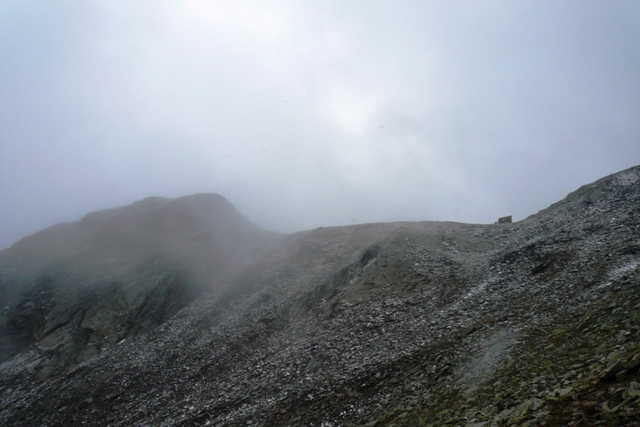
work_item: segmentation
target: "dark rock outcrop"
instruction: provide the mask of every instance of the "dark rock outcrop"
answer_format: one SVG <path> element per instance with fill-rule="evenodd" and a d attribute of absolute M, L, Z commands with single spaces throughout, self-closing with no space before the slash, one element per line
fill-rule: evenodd
<path fill-rule="evenodd" d="M 141 266 L 131 289 L 157 289 L 158 294 L 140 291 L 151 299 L 138 313 L 168 313 L 161 318 L 140 314 L 155 326 L 129 332 L 125 341 L 84 356 L 47 375 L 41 374 L 59 354 L 52 341 L 46 351 L 28 344 L 47 331 L 50 315 L 59 304 L 54 277 L 78 277 L 61 267 L 57 276 L 37 274 L 12 305 L 4 324 L 14 329 L 15 355 L 0 365 L 0 421 L 7 425 L 83 425 L 356 426 L 487 426 L 516 425 L 631 426 L 640 423 L 640 183 L 640 167 L 635 167 L 587 185 L 550 207 L 518 223 L 480 225 L 439 222 L 377 224 L 324 228 L 274 238 L 252 231 L 230 259 L 219 265 L 224 273 L 189 264 L 193 251 L 181 251 L 174 268 Z M 208 280 L 208 290 L 177 305 L 175 310 L 157 309 L 176 299 L 164 297 L 179 282 L 190 289 L 193 272 Z M 121 299 L 105 280 L 92 288 L 106 305 Z M 89 314 L 69 309 L 62 318 L 81 326 Z M 166 240 L 169 247 L 178 240 L 180 249 L 190 246 L 175 236 Z M 110 324 L 93 315 L 92 325 Z M 91 342 L 91 333 L 73 339 Z M 66 265 L 72 265 L 76 255 L 70 255 Z"/>

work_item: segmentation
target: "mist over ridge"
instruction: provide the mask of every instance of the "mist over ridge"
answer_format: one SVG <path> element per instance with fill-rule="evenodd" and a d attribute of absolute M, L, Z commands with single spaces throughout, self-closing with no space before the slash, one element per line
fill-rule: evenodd
<path fill-rule="evenodd" d="M 82 1 L 4 0 L 0 2 L 0 426 L 220 427 L 558 427 L 640 427 L 640 20 L 640 2 L 633 0 L 532 1 L 420 0 L 391 1 L 191 0 Z"/>
<path fill-rule="evenodd" d="M 583 184 L 638 163 L 640 62 L 634 52 L 640 51 L 640 9 L 634 1 L 562 3 L 551 1 L 446 4 L 438 1 L 407 1 L 402 4 L 328 1 L 318 4 L 279 1 L 149 2 L 43 3 L 37 0 L 5 0 L 0 11 L 0 249 L 50 225 L 78 220 L 87 212 L 129 204 L 150 195 L 173 197 L 198 193 L 221 193 L 260 228 L 286 233 L 324 226 L 379 222 L 434 220 L 489 224 L 506 212 L 523 219 Z"/>
<path fill-rule="evenodd" d="M 525 424 L 531 426 L 566 425 L 579 417 L 584 425 L 628 426 L 640 421 L 640 291 L 640 165 L 580 187 L 561 200 L 521 221 L 485 224 L 432 221 L 358 224 L 279 234 L 258 229 L 219 194 L 197 194 L 173 199 L 152 197 L 123 207 L 90 213 L 76 223 L 58 225 L 32 235 L 0 253 L 0 420 L 6 425 L 163 425 L 284 426 L 301 424 L 388 427 L 406 425 Z"/>

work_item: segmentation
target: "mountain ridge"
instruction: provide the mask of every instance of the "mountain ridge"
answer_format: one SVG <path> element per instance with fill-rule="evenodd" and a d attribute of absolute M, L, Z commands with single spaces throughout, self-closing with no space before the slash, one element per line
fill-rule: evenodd
<path fill-rule="evenodd" d="M 211 287 L 157 321 L 143 317 L 140 324 L 154 323 L 82 358 L 44 374 L 55 361 L 56 353 L 27 346 L 0 365 L 0 420 L 10 425 L 266 425 L 356 426 L 451 425 L 482 427 L 505 425 L 638 425 L 640 414 L 640 167 L 634 167 L 581 187 L 562 200 L 519 222 L 508 224 L 469 224 L 446 222 L 402 222 L 319 228 L 289 235 L 271 235 L 238 256 L 245 259 L 214 278 L 207 272 Z M 169 277 L 186 265 L 161 263 L 147 269 L 133 288 Z M 85 332 L 99 329 L 100 321 L 78 323 Z M 170 293 L 156 307 L 173 300 Z"/>
<path fill-rule="evenodd" d="M 228 265 L 237 262 L 236 258 L 249 256 L 275 238 L 276 234 L 266 232 L 253 225 L 222 196 L 215 194 L 197 194 L 174 199 L 150 197 L 126 206 L 89 213 L 79 221 L 53 226 L 21 240 L 10 248 L 0 251 L 2 310 L 0 336 L 2 342 L 1 361 L 11 356 L 17 351 L 47 340 L 50 334 L 69 324 L 78 323 L 66 336 L 55 341 L 72 341 L 71 352 L 55 363 L 54 373 L 91 355 L 75 357 L 92 346 L 112 345 L 127 336 L 130 331 L 139 329 L 143 333 L 161 323 L 210 287 L 209 278 L 223 275 Z M 108 327 L 108 340 L 98 338 L 94 332 L 82 339 L 82 326 L 87 311 L 86 304 L 100 316 L 106 315 L 119 326 L 115 329 Z M 53 353 L 60 355 L 65 352 L 59 347 Z M 34 305 L 32 312 L 20 308 Z M 159 315 L 152 314 L 153 310 L 161 310 Z M 28 296 L 20 300 L 20 292 Z M 30 324 L 41 325 L 34 330 Z"/>

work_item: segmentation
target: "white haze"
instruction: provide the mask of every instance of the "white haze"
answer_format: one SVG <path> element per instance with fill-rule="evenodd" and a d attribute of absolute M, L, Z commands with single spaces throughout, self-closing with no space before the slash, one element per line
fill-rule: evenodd
<path fill-rule="evenodd" d="M 0 249 L 50 224 L 77 220 L 89 211 L 119 206 L 152 195 L 173 197 L 200 192 L 221 193 L 254 223 L 266 229 L 288 232 L 330 225 L 399 220 L 445 220 L 492 223 L 498 216 L 512 214 L 518 221 L 558 200 L 581 185 L 640 162 L 640 2 L 634 1 L 278 1 L 60 1 L 0 0 Z"/>

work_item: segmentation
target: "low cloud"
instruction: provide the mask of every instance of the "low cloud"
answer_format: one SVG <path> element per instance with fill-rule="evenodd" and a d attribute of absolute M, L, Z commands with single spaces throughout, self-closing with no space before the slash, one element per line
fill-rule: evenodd
<path fill-rule="evenodd" d="M 167 2 L 50 2 L 9 0 L 1 3 L 0 48 L 0 247 L 6 247 L 24 236 L 58 222 L 76 220 L 89 211 L 127 204 L 152 194 L 171 197 L 200 192 L 219 192 L 260 227 L 284 232 L 356 222 L 419 220 L 493 221 L 499 216 L 513 214 L 516 221 L 547 206 L 583 184 L 638 163 L 640 126 L 640 31 L 637 26 L 640 10 L 636 2 L 464 2 L 453 4 L 438 2 L 259 2 L 201 1 Z"/>

